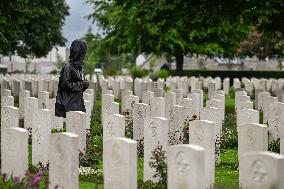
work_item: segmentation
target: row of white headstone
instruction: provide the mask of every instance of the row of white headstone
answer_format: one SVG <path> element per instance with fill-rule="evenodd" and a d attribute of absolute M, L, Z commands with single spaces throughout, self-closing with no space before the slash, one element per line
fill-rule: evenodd
<path fill-rule="evenodd" d="M 208 188 L 214 184 L 215 176 L 215 141 L 220 133 L 223 119 L 224 121 L 225 99 L 224 92 L 220 91 L 211 91 L 212 98 L 205 103 L 207 107 L 203 107 L 203 91 L 197 89 L 193 91 L 195 93 L 184 94 L 182 89 L 177 89 L 173 92 L 164 92 L 163 88 L 161 93 L 159 90 L 149 91 L 144 91 L 142 95 L 142 103 L 140 103 L 138 96 L 134 96 L 132 90 L 125 90 L 121 91 L 122 112 L 126 111 L 133 117 L 133 138 L 135 142 L 144 140 L 144 181 L 151 180 L 155 182 L 157 179 L 153 177 L 155 170 L 149 166 L 150 159 L 153 151 L 157 146 L 161 146 L 169 154 L 174 154 L 171 161 L 167 154 L 169 171 L 168 175 L 181 175 L 181 180 L 180 185 L 175 182 L 177 178 L 173 177 L 169 180 L 169 186 L 173 187 L 186 186 L 193 188 Z M 104 142 L 114 139 L 112 137 L 125 137 L 125 116 L 119 114 L 119 104 L 113 100 L 116 98 L 113 94 L 113 88 L 108 88 L 102 96 L 102 117 Z M 119 186 L 121 188 L 134 188 L 127 186 L 128 181 L 123 186 L 118 184 L 121 179 L 126 180 L 125 178 L 113 179 L 120 173 L 114 165 L 110 163 L 112 156 L 108 156 L 104 154 L 104 168 L 105 188 L 114 188 L 110 186 Z M 205 119 L 201 121 L 198 120 L 190 122 L 189 141 L 190 145 L 183 145 L 183 128 L 185 119 L 192 119 L 195 115 L 197 119 L 201 118 Z M 192 156 L 185 157 L 185 154 L 191 154 L 195 151 L 201 154 L 197 155 L 195 168 L 192 173 L 188 168 Z M 110 154 L 129 154 L 122 150 L 120 153 L 116 143 L 115 147 L 109 148 L 108 145 L 104 145 L 104 152 L 111 150 Z M 179 171 L 171 170 L 171 165 L 175 166 L 174 161 L 178 161 Z M 167 150 L 173 149 L 173 153 L 176 148 L 185 149 L 185 152 L 177 151 L 177 154 L 171 153 Z M 197 163 L 199 156 L 203 153 L 204 162 Z M 194 172 L 200 172 L 204 177 L 193 176 Z M 132 179 L 132 183 L 137 184 L 136 178 L 130 177 L 127 180 Z M 131 165 L 134 172 L 137 161 Z M 108 84 L 106 80 L 101 84 Z M 131 176 L 136 175 L 135 171 Z M 137 151 L 137 143 L 135 149 Z M 170 183 L 171 179 L 174 183 Z M 149 83 L 149 86 L 154 86 Z M 116 165 L 121 165 L 121 162 Z"/>
<path fill-rule="evenodd" d="M 45 166 L 49 163 L 49 173 L 50 189 L 58 185 L 67 188 L 78 188 L 79 184 L 78 175 L 79 158 L 78 156 L 79 152 L 84 153 L 86 146 L 86 137 L 87 129 L 90 129 L 91 113 L 95 99 L 95 91 L 92 89 L 87 89 L 83 96 L 86 108 L 86 113 L 78 111 L 68 112 L 65 120 L 55 116 L 55 98 L 49 99 L 50 94 L 46 91 L 39 91 L 38 98 L 30 97 L 30 91 L 25 90 L 20 91 L 19 100 L 19 108 L 14 107 L 14 97 L 9 89 L 3 89 L 1 95 L 1 173 L 4 174 L 23 177 L 26 170 L 28 170 L 28 138 L 30 134 L 32 138 L 32 164 L 37 165 L 40 163 Z M 62 129 L 64 120 L 66 123 L 66 133 L 59 133 L 51 134 L 51 128 Z M 24 119 L 24 128 L 19 128 L 19 120 Z"/>
<path fill-rule="evenodd" d="M 253 105 L 246 93 L 241 92 L 236 92 L 236 105 L 239 146 L 240 168 L 240 185 L 245 188 L 259 188 L 259 186 L 270 187 L 275 185 L 279 188 L 283 187 L 280 177 L 283 173 L 267 170 L 267 166 L 271 164 L 275 165 L 275 162 L 279 162 L 278 166 L 283 165 L 283 156 L 278 154 L 267 152 L 268 144 L 268 131 L 267 126 L 259 124 L 259 112 L 253 109 Z M 170 127 L 174 128 L 176 123 L 180 123 L 183 116 L 179 116 L 184 110 L 182 106 L 176 105 L 172 101 L 169 103 L 165 103 L 168 93 L 163 93 L 164 99 L 160 95 L 159 91 L 149 91 L 143 92 L 142 99 L 143 103 L 139 103 L 139 96 L 133 96 L 132 91 L 121 91 L 122 104 L 122 108 L 131 112 L 133 117 L 133 136 L 136 136 L 135 127 L 141 127 L 138 129 L 140 137 L 133 137 L 136 141 L 144 137 L 144 180 L 154 180 L 153 175 L 153 171 L 148 165 L 151 152 L 158 144 L 163 145 L 167 149 L 170 142 L 166 139 L 171 136 L 171 131 Z M 194 121 L 190 123 L 189 144 L 196 138 L 195 144 L 204 147 L 206 154 L 205 165 L 205 180 L 199 180 L 206 187 L 212 186 L 214 182 L 215 146 L 216 135 L 222 126 L 224 106 L 224 92 L 220 91 L 216 91 L 216 83 L 208 83 L 208 90 L 210 98 L 206 103 L 207 108 L 200 107 L 200 117 L 202 117 L 202 112 L 208 112 L 201 121 Z M 119 114 L 119 107 L 118 103 L 114 102 L 115 97 L 109 94 L 113 92 L 108 89 L 102 99 L 103 105 L 102 109 L 103 119 L 108 120 L 103 122 L 104 136 L 107 140 L 111 139 L 113 136 L 124 137 L 125 120 L 123 116 Z M 208 119 L 214 120 L 209 127 L 211 131 L 204 132 L 203 126 L 208 124 Z M 168 120 L 164 118 L 167 113 L 165 109 L 169 105 L 173 116 L 167 116 Z M 181 185 L 176 183 L 169 188 L 177 188 L 181 186 L 190 186 L 185 184 Z M 115 185 L 119 184 L 105 179 L 105 185 L 111 184 Z M 204 137 L 208 143 L 204 146 L 197 142 L 201 142 Z M 169 184 L 172 180 L 179 180 L 169 173 L 170 177 Z M 199 122 L 196 132 L 193 125 L 197 122 Z M 168 167 L 176 165 L 168 160 Z M 176 98 L 177 94 L 171 93 L 171 99 Z M 184 176 L 184 180 L 190 180 L 191 183 L 196 183 Z M 151 138 L 159 137 L 160 139 L 156 139 L 156 143 Z M 224 82 L 224 86 L 229 82 L 227 78 Z M 188 104 L 187 108 L 193 108 L 192 104 Z M 181 133 L 178 126 L 178 131 L 173 134 L 179 133 L 179 137 Z M 137 126 L 135 123 L 136 118 L 139 120 Z M 267 174 L 275 174 L 268 178 Z M 210 152 L 210 145 L 214 150 Z M 120 174 L 116 170 L 114 175 Z M 113 149 L 114 153 L 117 154 L 117 150 Z M 179 99 L 183 102 L 183 96 Z M 177 167 L 181 163 L 176 163 Z M 176 176 L 179 173 L 174 172 Z M 109 176 L 104 174 L 105 178 Z M 199 189 L 204 187 L 195 187 Z M 219 129 L 216 125 L 220 125 Z M 113 119 L 117 121 L 110 121 Z M 210 141 L 210 135 L 212 140 Z"/>

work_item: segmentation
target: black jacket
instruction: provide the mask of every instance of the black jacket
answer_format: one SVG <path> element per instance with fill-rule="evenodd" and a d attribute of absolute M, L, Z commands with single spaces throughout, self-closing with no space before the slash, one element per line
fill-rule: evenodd
<path fill-rule="evenodd" d="M 60 74 L 58 89 L 57 97 L 56 98 L 55 111 L 55 115 L 58 117 L 66 117 L 66 112 L 71 111 L 81 111 L 86 112 L 83 97 L 83 93 L 86 89 L 88 87 L 84 84 L 81 71 L 74 68 L 71 63 L 66 63 Z"/>
<path fill-rule="evenodd" d="M 83 93 L 88 87 L 83 80 L 84 80 L 82 72 L 82 67 L 84 58 L 86 54 L 87 48 L 86 43 L 76 40 L 72 42 L 70 50 L 69 63 L 65 64 L 60 73 L 58 88 L 55 107 L 55 115 L 58 117 L 66 117 L 66 112 L 71 111 L 81 111 L 86 112 L 83 97 Z"/>

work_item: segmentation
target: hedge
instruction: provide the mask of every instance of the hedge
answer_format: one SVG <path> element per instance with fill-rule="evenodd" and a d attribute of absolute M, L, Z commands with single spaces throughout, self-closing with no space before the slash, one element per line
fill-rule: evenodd
<path fill-rule="evenodd" d="M 240 78 L 240 79 L 244 77 L 251 78 L 273 78 L 277 79 L 280 78 L 284 78 L 284 71 L 245 71 L 227 70 L 184 70 L 181 76 L 185 76 L 190 77 L 192 76 L 199 77 L 199 76 L 208 77 L 210 76 L 214 78 L 215 77 L 219 77 L 222 79 L 226 78 L 227 77 L 231 79 L 231 80 L 234 78 Z M 171 73 L 172 76 L 176 76 L 175 70 L 174 69 Z"/>

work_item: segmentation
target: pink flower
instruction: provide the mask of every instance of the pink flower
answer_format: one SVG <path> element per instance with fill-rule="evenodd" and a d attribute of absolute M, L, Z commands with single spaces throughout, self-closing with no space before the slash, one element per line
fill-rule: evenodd
<path fill-rule="evenodd" d="M 32 184 L 34 186 L 38 186 L 40 182 L 41 178 L 40 176 L 36 176 L 33 181 Z"/>

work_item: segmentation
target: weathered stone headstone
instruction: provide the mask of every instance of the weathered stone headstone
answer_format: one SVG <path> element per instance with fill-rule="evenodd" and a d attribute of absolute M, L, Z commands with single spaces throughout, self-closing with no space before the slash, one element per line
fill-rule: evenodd
<path fill-rule="evenodd" d="M 255 89 L 255 109 L 259 110 L 258 106 L 260 102 L 259 101 L 259 93 L 264 92 L 266 91 L 263 89 Z"/>
<path fill-rule="evenodd" d="M 184 116 L 183 120 L 186 121 L 184 120 L 189 120 L 193 119 L 194 116 L 198 117 L 193 112 L 193 100 L 188 98 L 184 98 L 180 103 L 180 106 L 184 107 L 183 108 Z"/>
<path fill-rule="evenodd" d="M 32 89 L 31 96 L 36 97 L 38 97 L 38 81 L 34 80 L 30 81 L 32 82 Z"/>
<path fill-rule="evenodd" d="M 220 136 L 221 131 L 222 133 L 222 119 L 220 114 L 220 110 L 218 108 L 212 107 L 210 108 L 202 108 L 200 114 L 200 120 L 205 120 L 212 121 L 214 123 L 215 127 L 215 136 L 217 140 Z"/>
<path fill-rule="evenodd" d="M 103 160 L 104 165 L 103 169 L 104 171 L 104 188 L 113 189 L 123 188 L 124 189 L 137 189 L 137 142 L 133 140 L 125 138 L 112 138 L 104 141 Z"/>
<path fill-rule="evenodd" d="M 277 102 L 277 97 L 267 96 L 269 97 L 265 98 L 265 100 L 263 110 L 263 123 L 268 123 L 269 116 L 271 112 L 271 107 L 274 102 Z"/>
<path fill-rule="evenodd" d="M 1 134 L 1 172 L 2 176 L 4 173 L 9 176 L 8 177 L 12 175 L 14 177 L 20 177 L 20 178 L 24 177 L 24 173 L 28 170 L 28 131 L 22 128 L 12 127 L 8 128 L 2 129 Z"/>
<path fill-rule="evenodd" d="M 142 103 L 136 103 L 135 105 L 134 103 L 133 118 L 133 139 L 137 141 L 139 141 L 143 140 L 144 136 L 144 124 L 147 116 L 150 116 L 150 105 Z"/>
<path fill-rule="evenodd" d="M 151 110 L 151 116 L 156 117 L 164 117 L 165 115 L 165 98 L 159 97 L 155 97 L 150 100 Z"/>
<path fill-rule="evenodd" d="M 73 189 L 79 189 L 79 154 L 78 150 L 79 146 L 79 140 L 78 135 L 71 133 L 66 132 L 62 133 L 56 133 L 51 135 L 50 138 L 49 148 L 50 153 L 48 154 L 49 158 L 49 189 L 54 189 L 56 186 L 60 188 Z"/>
<path fill-rule="evenodd" d="M 237 105 L 237 114 L 239 114 L 239 110 L 240 111 L 244 109 L 253 109 L 253 102 L 249 101 L 239 101 Z"/>
<path fill-rule="evenodd" d="M 284 140 L 280 140 L 280 154 L 282 154 L 283 156 L 284 152 Z"/>
<path fill-rule="evenodd" d="M 190 127 L 189 134 L 189 144 L 193 144 L 198 145 L 204 148 L 205 150 L 205 174 L 206 188 L 210 188 L 213 187 L 215 180 L 215 132 L 214 123 L 210 121 L 204 120 L 196 120 L 191 122 L 190 121 L 189 129 Z"/>
<path fill-rule="evenodd" d="M 91 102 L 87 100 L 84 100 L 84 103 L 86 111 L 86 129 L 90 129 L 91 120 L 92 110 L 93 106 Z"/>
<path fill-rule="evenodd" d="M 260 151 L 262 152 L 253 152 L 247 153 L 240 158 L 239 179 L 239 186 L 243 189 L 259 189 L 284 188 L 283 175 L 284 160 L 284 156 L 282 155 L 270 152 L 266 152 Z"/>
<path fill-rule="evenodd" d="M 150 180 L 155 182 L 158 180 L 157 179 L 153 177 L 155 173 L 155 169 L 151 168 L 149 165 L 150 159 L 152 156 L 152 151 L 156 149 L 159 145 L 163 148 L 161 149 L 165 151 L 167 150 L 168 142 L 168 121 L 166 118 L 156 117 L 147 117 L 145 122 L 144 135 L 144 177 L 144 181 Z"/>
<path fill-rule="evenodd" d="M 12 94 L 11 90 L 7 89 L 3 89 L 2 91 L 2 95 L 0 96 L 12 96 Z"/>
<path fill-rule="evenodd" d="M 15 127 L 19 127 L 19 109 L 15 107 L 9 106 L 4 106 L 6 107 L 2 107 L 1 112 L 1 130 L 6 128 Z"/>
<path fill-rule="evenodd" d="M 190 91 L 194 94 L 195 93 L 199 95 L 200 101 L 200 107 L 203 107 L 204 106 L 203 101 L 204 97 L 203 90 L 195 89 L 197 90 L 194 90 Z"/>
<path fill-rule="evenodd" d="M 240 127 L 238 126 L 251 123 L 255 123 L 258 124 L 260 122 L 259 117 L 259 111 L 251 109 L 244 109 L 240 111 L 239 111 L 237 115 L 237 127 Z"/>
<path fill-rule="evenodd" d="M 54 128 L 59 129 L 63 128 L 63 121 L 64 123 L 63 117 L 59 117 L 55 116 L 55 107 L 56 99 L 54 98 L 49 100 L 49 105 L 51 113 L 51 121 L 52 119 L 51 124 L 52 122 L 51 127 Z"/>
<path fill-rule="evenodd" d="M 208 98 L 211 99 L 211 95 L 216 91 L 216 83 L 212 83 L 214 82 L 208 84 Z"/>
<path fill-rule="evenodd" d="M 165 103 L 165 116 L 168 117 L 169 117 L 170 113 L 170 111 L 172 111 L 173 106 L 177 104 L 176 101 L 176 93 L 170 92 L 166 92 L 168 93 L 164 93 Z"/>
<path fill-rule="evenodd" d="M 142 95 L 142 103 L 149 104 L 150 104 L 150 101 L 153 97 L 154 99 L 154 92 L 148 91 L 144 91 Z"/>
<path fill-rule="evenodd" d="M 259 111 L 264 111 L 264 109 L 266 98 L 268 98 L 270 95 L 270 93 L 266 92 L 259 92 L 258 95 L 258 103 L 257 107 Z"/>
<path fill-rule="evenodd" d="M 38 94 L 38 108 L 41 109 L 49 109 L 49 93 L 46 91 L 40 91 Z"/>
<path fill-rule="evenodd" d="M 139 103 L 139 99 L 138 96 L 130 95 L 127 96 L 123 99 L 126 101 L 122 102 L 122 112 L 127 112 L 125 111 L 129 112 L 130 115 L 132 115 L 133 108 L 134 104 Z"/>
<path fill-rule="evenodd" d="M 264 125 L 256 123 L 248 123 L 246 124 L 240 125 L 238 128 L 238 157 L 240 157 L 246 153 L 248 152 L 255 151 L 267 151 L 268 149 L 268 127 Z"/>
<path fill-rule="evenodd" d="M 215 99 L 212 98 L 212 99 L 206 101 L 206 107 L 211 108 L 215 108 L 219 109 L 220 113 L 221 119 L 224 120 L 225 114 L 225 107 L 224 109 L 225 104 L 223 104 L 221 100 Z"/>
<path fill-rule="evenodd" d="M 187 99 L 188 98 L 192 99 L 192 111 L 193 115 L 196 115 L 198 119 L 200 116 L 200 111 L 201 107 L 200 100 L 201 98 L 199 94 L 193 93 L 191 93 L 187 95 Z"/>
<path fill-rule="evenodd" d="M 119 81 L 114 80 L 113 83 L 113 87 L 112 85 L 113 90 L 113 94 L 115 99 L 119 99 L 120 97 L 120 85 Z"/>
<path fill-rule="evenodd" d="M 125 116 L 118 114 L 107 114 L 106 121 L 104 125 L 103 126 L 103 136 L 104 140 L 108 138 L 115 137 L 124 137 L 125 135 L 125 127 L 126 123 Z"/>
<path fill-rule="evenodd" d="M 223 90 L 224 90 L 226 95 L 229 95 L 230 85 L 230 78 L 225 78 L 223 82 Z"/>
<path fill-rule="evenodd" d="M 14 106 L 14 97 L 12 96 L 2 96 L 1 101 L 1 106 L 2 108 L 6 106 Z"/>
<path fill-rule="evenodd" d="M 108 110 L 110 105 L 113 101 L 114 103 L 114 96 L 109 94 L 103 94 L 102 97 L 101 102 L 101 106 L 102 120 L 104 116 L 104 115 L 107 111 L 107 108 Z"/>
<path fill-rule="evenodd" d="M 284 114 L 283 109 L 284 111 L 284 103 L 276 102 L 272 103 L 271 102 L 270 107 L 269 116 L 267 122 L 268 120 L 268 125 L 269 139 L 270 141 L 274 139 L 277 140 L 277 138 L 280 138 L 280 132 L 278 132 L 282 129 L 279 127 L 283 127 L 283 125 L 281 125 L 281 121 L 280 121 Z M 282 135 L 281 137 L 283 137 Z"/>
<path fill-rule="evenodd" d="M 183 107 L 178 105 L 174 105 L 172 111 L 170 112 L 169 119 L 169 145 L 183 144 L 183 136 L 184 118 L 184 114 Z"/>
<path fill-rule="evenodd" d="M 24 118 L 24 114 L 25 102 L 25 98 L 30 97 L 30 92 L 26 90 L 22 90 L 21 92 L 20 90 L 19 97 L 19 118 L 22 119 Z"/>
<path fill-rule="evenodd" d="M 205 149 L 197 145 L 189 144 L 191 145 L 177 145 L 169 147 L 167 152 L 168 162 L 168 169 L 167 173 L 168 181 L 168 189 L 183 189 L 187 188 L 198 189 L 206 189 L 206 180 L 205 173 L 206 175 L 205 165 L 206 157 L 205 153 Z"/>
<path fill-rule="evenodd" d="M 36 123 L 38 108 L 38 99 L 34 97 L 27 97 L 29 98 L 25 98 L 24 116 L 24 128 L 28 129 L 32 129 Z"/>
<path fill-rule="evenodd" d="M 86 113 L 79 111 L 71 111 L 66 113 L 66 131 L 78 135 L 79 139 L 79 150 L 83 153 L 85 152 L 86 144 L 86 133 L 87 135 L 86 128 Z"/>
<path fill-rule="evenodd" d="M 20 87 L 20 82 L 16 80 L 13 80 L 12 83 L 12 92 L 14 97 L 19 97 Z"/>
<path fill-rule="evenodd" d="M 44 166 L 46 166 L 48 162 L 49 150 L 49 140 L 51 133 L 51 114 L 50 110 L 44 109 L 42 109 L 38 111 L 37 116 L 36 123 L 32 129 L 32 164 L 36 166 L 37 166 L 40 161 Z"/>

